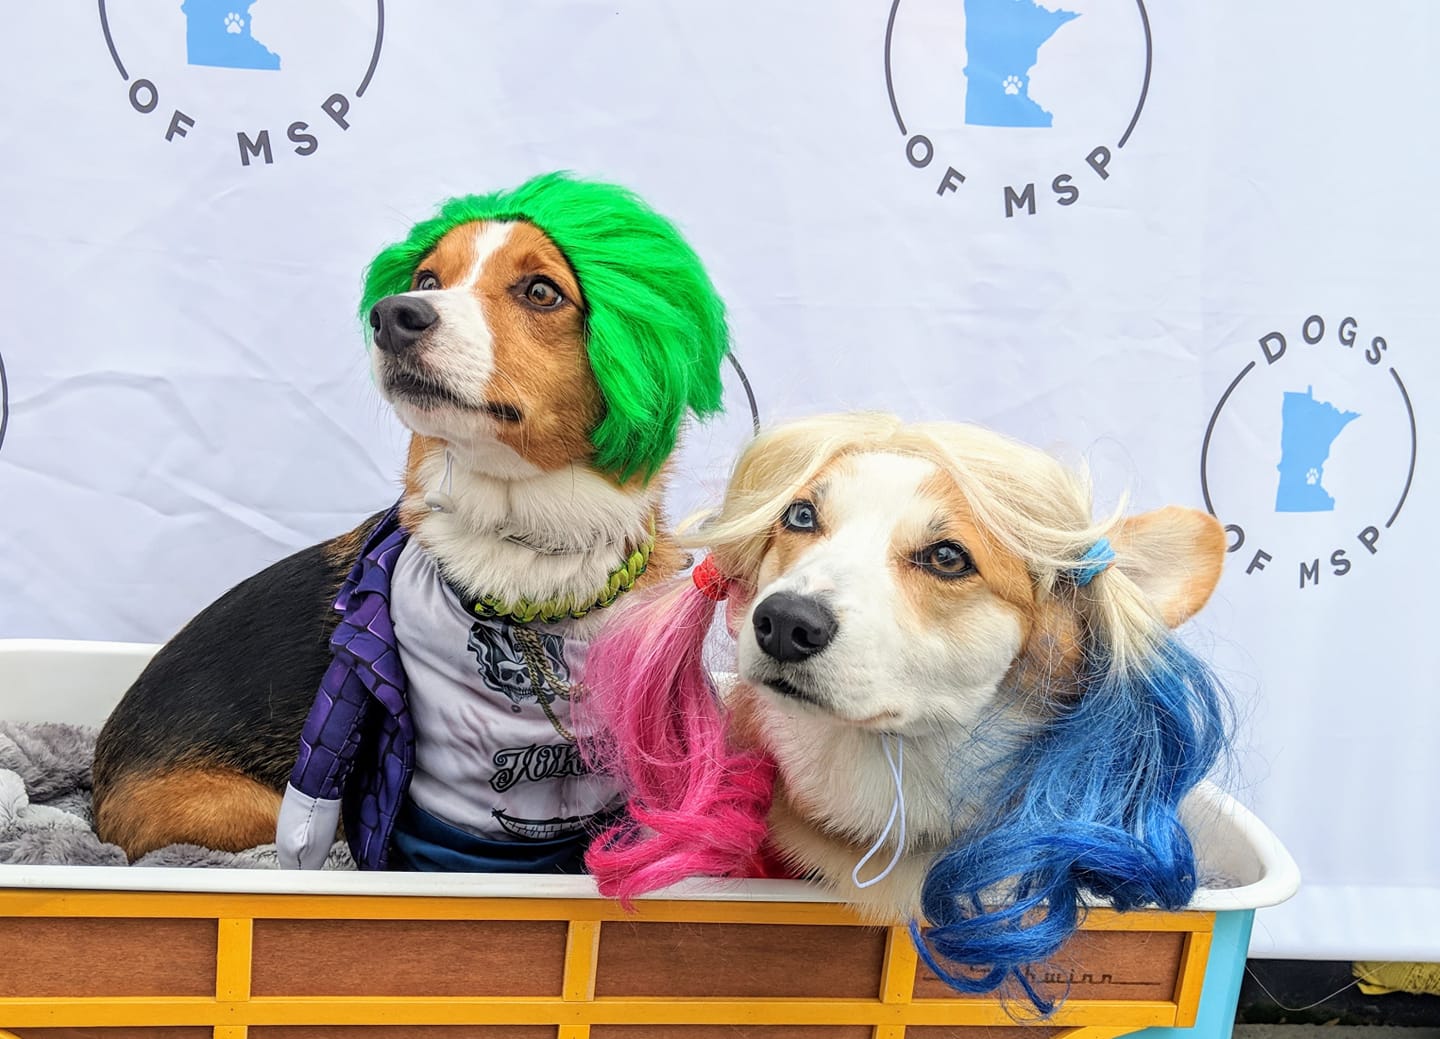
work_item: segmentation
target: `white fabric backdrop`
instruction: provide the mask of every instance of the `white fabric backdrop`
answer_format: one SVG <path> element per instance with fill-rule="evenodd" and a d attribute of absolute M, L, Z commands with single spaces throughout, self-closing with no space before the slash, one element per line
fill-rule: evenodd
<path fill-rule="evenodd" d="M 285 553 L 344 529 L 394 496 L 405 437 L 369 386 L 354 309 L 364 262 L 445 195 L 503 187 L 552 167 L 628 182 L 683 224 L 730 302 L 737 345 L 766 419 L 858 405 L 983 422 L 1092 462 L 1106 503 L 1129 488 L 1138 504 L 1203 503 L 1200 457 L 1217 403 L 1252 360 L 1214 421 L 1206 457 L 1207 488 L 1217 515 L 1245 532 L 1216 598 L 1191 633 L 1224 666 L 1248 715 L 1234 787 L 1288 843 L 1306 874 L 1301 897 L 1257 923 L 1257 955 L 1440 958 L 1440 832 L 1435 828 L 1440 691 L 1423 633 L 1434 624 L 1436 491 L 1429 462 L 1437 413 L 1435 123 L 1440 107 L 1440 14 L 1428 0 L 1282 2 L 1067 0 L 1074 19 L 1030 38 L 993 31 L 1035 0 L 691 3 L 561 0 L 524 4 L 386 3 L 377 58 L 377 0 L 185 0 L 112 0 L 106 36 L 94 3 L 16 4 L 0 69 L 0 258 L 9 418 L 0 449 L 0 635 L 160 640 L 226 587 Z M 1306 392 L 1359 416 L 1337 436 L 1319 478 L 1333 511 L 1276 512 L 1282 394 Z M 671 496 L 677 513 L 708 499 L 749 430 L 742 397 L 732 379 L 730 417 L 691 433 Z M 281 57 L 279 70 L 193 64 L 193 59 L 253 65 L 265 48 Z M 237 133 L 265 130 L 270 142 L 243 163 Z M 239 42 L 215 41 L 212 22 L 234 11 Z M 1040 107 L 1054 116 L 1050 127 L 979 124 L 1021 120 Z M 983 76 L 1015 67 L 1011 93 Z"/>

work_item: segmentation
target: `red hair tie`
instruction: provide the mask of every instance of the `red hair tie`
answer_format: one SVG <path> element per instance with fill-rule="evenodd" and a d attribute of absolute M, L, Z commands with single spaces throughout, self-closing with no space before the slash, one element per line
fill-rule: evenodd
<path fill-rule="evenodd" d="M 709 555 L 692 570 L 692 579 L 696 587 L 708 598 L 717 602 L 725 600 L 728 595 L 728 581 L 715 563 L 713 555 Z"/>

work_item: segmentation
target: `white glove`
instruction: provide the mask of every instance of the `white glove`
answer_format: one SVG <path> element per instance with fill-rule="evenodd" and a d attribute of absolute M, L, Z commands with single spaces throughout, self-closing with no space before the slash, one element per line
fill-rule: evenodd
<path fill-rule="evenodd" d="M 323 867 L 337 834 L 341 812 L 340 799 L 318 799 L 303 793 L 287 783 L 278 818 L 276 841 L 280 868 L 315 870 Z"/>

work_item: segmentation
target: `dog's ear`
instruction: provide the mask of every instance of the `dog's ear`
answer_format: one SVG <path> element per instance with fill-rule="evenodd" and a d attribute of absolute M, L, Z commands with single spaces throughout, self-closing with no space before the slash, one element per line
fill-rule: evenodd
<path fill-rule="evenodd" d="M 1177 627 L 1196 614 L 1210 598 L 1220 578 L 1227 546 L 1223 527 L 1215 518 L 1200 510 L 1171 506 L 1126 518 L 1111 539 L 1118 568 L 1141 588 L 1170 628 Z"/>
<path fill-rule="evenodd" d="M 1031 630 L 1008 675 L 1008 684 L 1025 695 L 1024 703 L 1035 709 L 1046 709 L 1049 704 L 1070 698 L 1080 692 L 1080 674 L 1083 661 L 1083 642 L 1079 620 L 1073 608 L 1057 599 L 1051 599 L 1037 604 Z"/>

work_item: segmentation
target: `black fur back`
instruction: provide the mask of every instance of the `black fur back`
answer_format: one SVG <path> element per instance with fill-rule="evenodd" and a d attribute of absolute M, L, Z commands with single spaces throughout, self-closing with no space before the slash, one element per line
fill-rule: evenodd
<path fill-rule="evenodd" d="M 328 641 L 338 619 L 332 603 L 369 531 L 381 516 L 377 513 L 349 534 L 300 551 L 245 580 L 197 615 L 162 648 L 130 688 L 101 730 L 96 749 L 94 792 L 98 804 L 111 784 L 126 775 L 192 765 L 233 768 L 277 790 L 283 790 L 298 751 L 299 735 L 329 661 Z"/>

